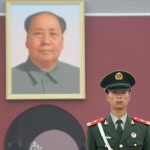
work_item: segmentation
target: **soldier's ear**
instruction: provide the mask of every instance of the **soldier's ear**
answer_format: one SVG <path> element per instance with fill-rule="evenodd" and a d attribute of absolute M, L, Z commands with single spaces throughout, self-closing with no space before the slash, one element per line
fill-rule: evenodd
<path fill-rule="evenodd" d="M 106 88 L 105 93 L 107 93 L 108 95 L 109 92 Z"/>
<path fill-rule="evenodd" d="M 106 93 L 105 91 L 105 97 L 107 102 L 110 103 L 109 100 L 109 91 Z"/>

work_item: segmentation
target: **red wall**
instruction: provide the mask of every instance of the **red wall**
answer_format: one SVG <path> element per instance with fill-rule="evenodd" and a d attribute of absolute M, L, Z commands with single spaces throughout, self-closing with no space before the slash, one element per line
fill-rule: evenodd
<path fill-rule="evenodd" d="M 5 57 L 6 53 L 5 44 L 5 17 L 0 17 L 0 150 L 4 149 L 3 148 L 3 144 L 5 135 L 10 124 L 18 115 L 27 109 L 37 105 L 44 104 L 52 104 L 62 108 L 69 112 L 79 121 L 83 128 L 86 134 L 86 122 L 97 118 L 98 117 L 107 115 L 109 112 L 109 107 L 106 103 L 103 90 L 99 86 L 99 80 L 107 73 L 115 69 L 124 69 L 130 72 L 136 76 L 137 83 L 132 93 L 132 97 L 128 108 L 129 114 L 144 118 L 150 121 L 150 114 L 149 110 L 150 100 L 149 101 L 150 71 L 149 67 L 150 61 L 150 17 L 85 17 L 85 31 L 86 46 L 85 50 L 86 62 L 86 99 L 82 101 L 77 101 L 73 100 L 69 101 L 62 100 L 58 100 L 24 101 L 26 100 L 18 101 L 6 101 L 5 94 L 6 73 L 5 72 L 6 68 Z"/>

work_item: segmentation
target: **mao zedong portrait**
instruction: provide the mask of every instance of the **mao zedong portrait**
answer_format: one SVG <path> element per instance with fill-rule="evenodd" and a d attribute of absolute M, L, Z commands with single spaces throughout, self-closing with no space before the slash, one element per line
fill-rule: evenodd
<path fill-rule="evenodd" d="M 66 94 L 79 93 L 80 89 L 79 85 L 80 76 L 80 72 L 79 68 L 69 64 L 60 61 L 59 58 L 60 55 L 64 46 L 64 39 L 63 35 L 67 27 L 66 22 L 63 18 L 51 12 L 39 12 L 31 15 L 27 17 L 24 23 L 25 29 L 27 33 L 25 44 L 28 51 L 28 57 L 26 61 L 12 68 L 12 93 L 15 94 L 45 94 L 43 93 L 50 94 Z"/>

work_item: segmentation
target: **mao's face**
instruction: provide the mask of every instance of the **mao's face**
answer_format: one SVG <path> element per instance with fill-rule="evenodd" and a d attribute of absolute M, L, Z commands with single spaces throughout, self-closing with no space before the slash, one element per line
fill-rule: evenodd
<path fill-rule="evenodd" d="M 54 16 L 49 14 L 43 13 L 44 14 L 40 14 L 34 17 L 31 23 L 27 37 L 26 42 L 26 46 L 29 50 L 29 54 L 31 59 L 34 64 L 38 64 L 40 66 L 46 65 L 53 64 L 57 61 L 63 47 L 63 36 L 60 25 L 58 19 Z"/>

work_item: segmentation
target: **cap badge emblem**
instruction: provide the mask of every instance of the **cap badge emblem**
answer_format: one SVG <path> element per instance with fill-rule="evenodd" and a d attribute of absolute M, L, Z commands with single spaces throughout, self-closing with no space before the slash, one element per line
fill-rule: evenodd
<path fill-rule="evenodd" d="M 117 72 L 119 73 L 116 73 L 115 78 L 117 80 L 122 80 L 123 78 L 123 74 L 121 72 Z"/>

